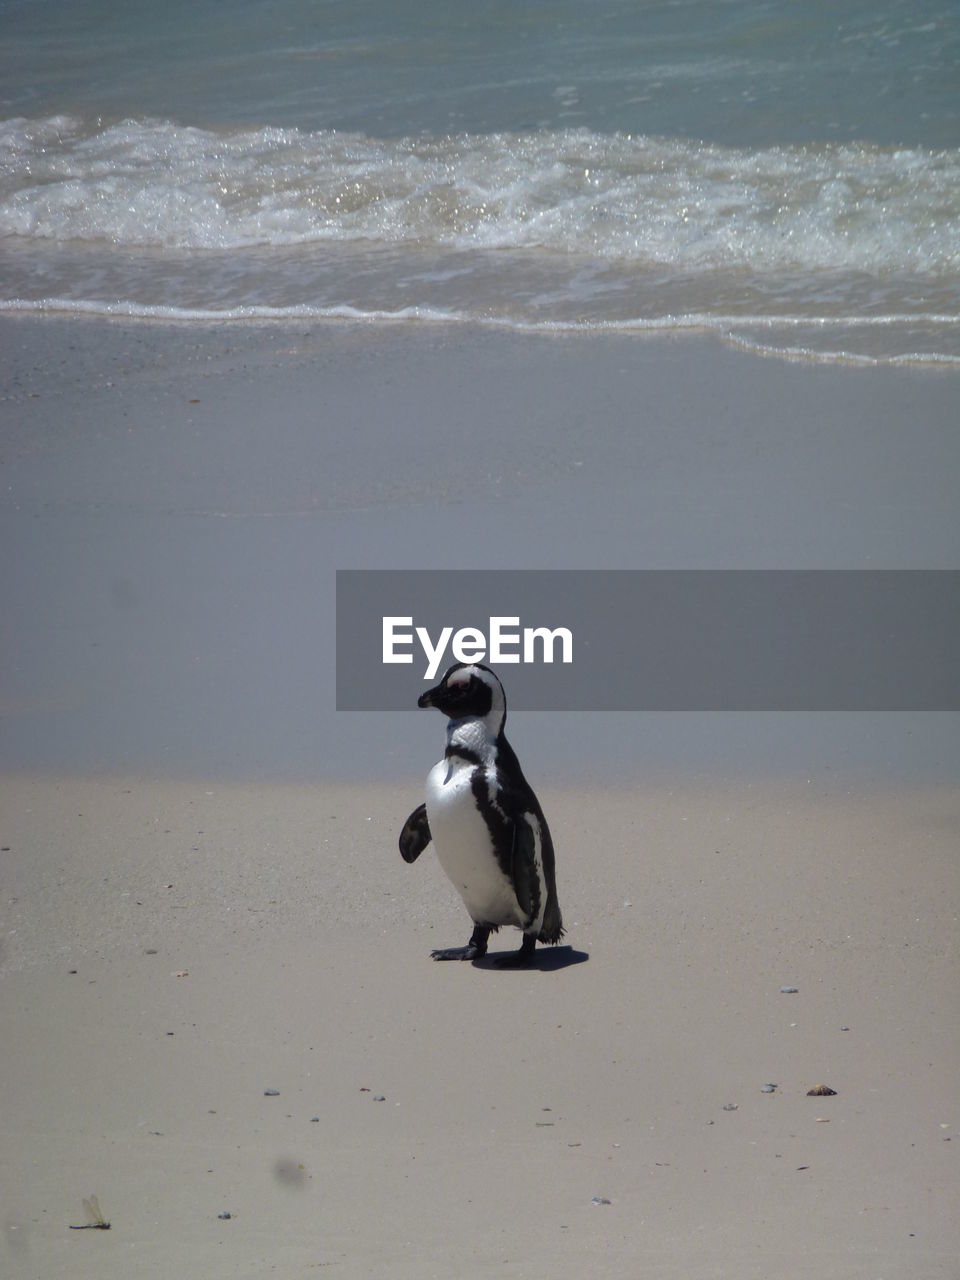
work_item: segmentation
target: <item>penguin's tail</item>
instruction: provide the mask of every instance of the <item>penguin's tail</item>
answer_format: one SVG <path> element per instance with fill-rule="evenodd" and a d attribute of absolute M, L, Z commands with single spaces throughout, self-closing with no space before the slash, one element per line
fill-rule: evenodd
<path fill-rule="evenodd" d="M 538 935 L 539 942 L 547 944 L 555 944 L 560 942 L 565 932 L 562 921 L 559 905 L 554 895 L 549 895 L 541 928 Z"/>

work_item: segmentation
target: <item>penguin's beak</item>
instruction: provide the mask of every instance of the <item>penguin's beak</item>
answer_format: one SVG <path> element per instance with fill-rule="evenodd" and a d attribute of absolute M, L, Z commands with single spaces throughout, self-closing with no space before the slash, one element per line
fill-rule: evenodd
<path fill-rule="evenodd" d="M 440 691 L 441 686 L 437 686 L 424 692 L 418 699 L 418 706 L 420 709 L 433 707 L 435 705 L 434 698 Z"/>

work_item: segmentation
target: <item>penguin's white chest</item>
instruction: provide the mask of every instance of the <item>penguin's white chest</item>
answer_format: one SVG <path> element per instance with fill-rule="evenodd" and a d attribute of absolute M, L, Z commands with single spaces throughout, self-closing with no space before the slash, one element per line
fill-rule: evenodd
<path fill-rule="evenodd" d="M 501 869 L 495 854 L 489 829 L 470 786 L 475 766 L 443 759 L 433 768 L 427 778 L 426 803 L 431 836 L 440 865 L 459 893 L 472 919 L 478 924 L 523 926 L 526 922 L 511 882 Z"/>

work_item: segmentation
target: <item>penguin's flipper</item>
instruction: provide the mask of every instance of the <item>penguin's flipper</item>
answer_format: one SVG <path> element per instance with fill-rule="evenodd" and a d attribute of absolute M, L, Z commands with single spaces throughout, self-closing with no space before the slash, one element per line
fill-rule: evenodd
<path fill-rule="evenodd" d="M 403 826 L 399 839 L 399 847 L 402 857 L 408 864 L 412 864 L 429 844 L 431 840 L 431 836 L 425 804 L 420 804 L 410 815 Z"/>
<path fill-rule="evenodd" d="M 539 908 L 539 889 L 536 865 L 536 845 L 534 832 L 524 813 L 520 814 L 513 822 L 512 861 L 512 881 L 519 906 L 528 919 L 536 916 Z"/>

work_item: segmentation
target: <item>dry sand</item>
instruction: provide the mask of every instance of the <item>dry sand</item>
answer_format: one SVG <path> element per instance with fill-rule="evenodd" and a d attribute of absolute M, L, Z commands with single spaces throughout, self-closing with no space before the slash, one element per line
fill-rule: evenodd
<path fill-rule="evenodd" d="M 405 867 L 395 841 L 442 740 L 437 716 L 339 716 L 332 710 L 333 570 L 339 567 L 953 567 L 960 561 L 958 375 L 798 367 L 746 357 L 699 339 L 549 338 L 423 328 L 208 329 L 0 316 L 0 1182 L 0 1275 L 16 1280 L 303 1278 L 327 1267 L 350 1280 L 559 1275 L 689 1280 L 957 1280 L 960 1026 L 956 945 L 960 889 L 957 715 L 516 717 L 511 736 L 554 828 L 568 940 L 527 973 L 431 962 L 430 947 L 466 941 L 468 921 L 431 855 Z M 71 1231 L 95 1192 L 112 1229 Z"/>
<path fill-rule="evenodd" d="M 429 948 L 465 940 L 470 925 L 431 855 L 410 869 L 395 850 L 397 828 L 417 797 L 415 787 L 295 787 L 18 779 L 2 785 L 5 935 L 0 1001 L 2 1022 L 4 1275 L 21 1278 L 309 1276 L 322 1267 L 347 1277 L 543 1276 L 783 1278 L 956 1277 L 959 1126 L 957 1111 L 957 792 L 846 793 L 768 783 L 620 792 L 543 791 L 556 836 L 569 946 L 545 951 L 531 973 L 430 961 Z M 112 1230 L 71 1232 L 91 1191 L 97 1194 Z M 836 1097 L 807 1097 L 820 1082 L 835 1088 Z"/>

